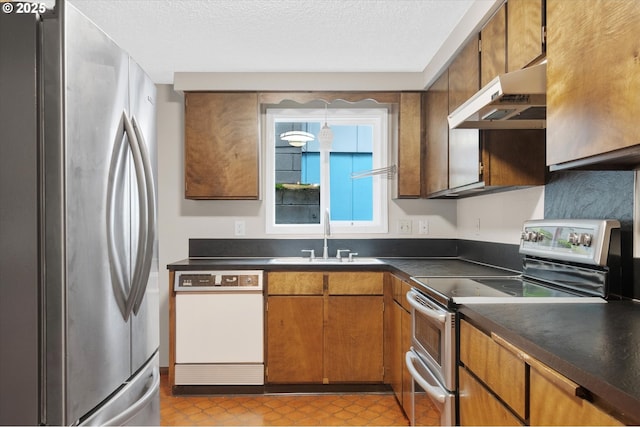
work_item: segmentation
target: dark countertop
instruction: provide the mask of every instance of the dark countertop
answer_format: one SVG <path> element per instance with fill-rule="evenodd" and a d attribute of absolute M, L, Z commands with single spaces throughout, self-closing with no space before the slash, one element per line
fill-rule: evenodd
<path fill-rule="evenodd" d="M 629 301 L 610 301 L 605 304 L 482 304 L 462 306 L 459 311 L 463 316 L 488 332 L 494 332 L 529 354 L 577 383 L 599 397 L 634 424 L 640 423 L 640 303 Z"/>
<path fill-rule="evenodd" d="M 315 264 L 310 263 L 296 264 L 275 264 L 270 262 L 272 258 L 266 257 L 214 257 L 210 258 L 189 258 L 166 265 L 168 269 L 173 271 L 186 270 L 254 269 L 273 270 L 309 270 L 310 267 L 329 271 L 354 270 L 375 270 L 392 271 L 408 277 L 413 276 L 473 276 L 477 277 L 484 276 L 509 276 L 519 274 L 518 272 L 478 263 L 456 257 L 424 257 L 402 258 L 379 258 L 384 264 L 350 264 L 345 262 L 338 265 Z"/>

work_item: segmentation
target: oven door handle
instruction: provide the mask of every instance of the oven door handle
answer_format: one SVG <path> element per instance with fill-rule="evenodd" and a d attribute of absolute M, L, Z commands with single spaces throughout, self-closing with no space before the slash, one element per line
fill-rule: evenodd
<path fill-rule="evenodd" d="M 419 358 L 412 351 L 408 351 L 405 356 L 405 360 L 407 368 L 413 378 L 427 394 L 437 401 L 443 404 L 446 402 L 448 395 L 441 387 L 431 385 L 421 376 L 414 366 L 414 360 L 419 362 Z"/>
<path fill-rule="evenodd" d="M 444 324 L 446 321 L 446 314 L 425 306 L 420 303 L 415 297 L 415 291 L 409 291 L 406 295 L 407 300 L 411 307 L 428 317 L 440 323 Z"/>

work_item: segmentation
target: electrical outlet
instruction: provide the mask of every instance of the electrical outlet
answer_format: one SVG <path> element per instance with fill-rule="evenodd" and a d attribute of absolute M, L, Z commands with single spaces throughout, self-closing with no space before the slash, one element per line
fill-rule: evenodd
<path fill-rule="evenodd" d="M 236 220 L 235 223 L 234 232 L 235 230 L 235 236 L 244 236 L 246 233 L 246 224 L 244 220 Z"/>
<path fill-rule="evenodd" d="M 419 228 L 418 233 L 421 234 L 428 234 L 429 232 L 429 224 L 427 219 L 424 219 L 419 221 Z"/>
<path fill-rule="evenodd" d="M 412 231 L 411 220 L 399 220 L 398 223 L 398 233 L 401 234 L 411 234 Z"/>

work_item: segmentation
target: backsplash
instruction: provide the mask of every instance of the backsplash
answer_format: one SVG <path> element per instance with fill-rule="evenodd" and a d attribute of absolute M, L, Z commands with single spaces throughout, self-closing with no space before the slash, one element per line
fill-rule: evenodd
<path fill-rule="evenodd" d="M 640 287 L 634 279 L 633 256 L 633 229 L 634 171 L 561 171 L 552 173 L 545 188 L 544 211 L 545 219 L 567 218 L 576 219 L 617 219 L 621 223 L 622 269 L 623 285 L 625 289 L 625 296 L 640 298 Z"/>

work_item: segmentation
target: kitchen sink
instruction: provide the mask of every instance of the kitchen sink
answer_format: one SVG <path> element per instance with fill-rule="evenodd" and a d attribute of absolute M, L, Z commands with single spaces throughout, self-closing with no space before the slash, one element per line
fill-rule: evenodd
<path fill-rule="evenodd" d="M 299 265 L 355 265 L 353 264 L 362 265 L 367 265 L 384 264 L 384 262 L 376 258 L 366 257 L 353 257 L 351 261 L 346 257 L 341 259 L 335 258 L 330 258 L 326 259 L 322 258 L 316 258 L 312 259 L 308 257 L 282 257 L 278 258 L 272 258 L 269 263 L 276 264 Z"/>

